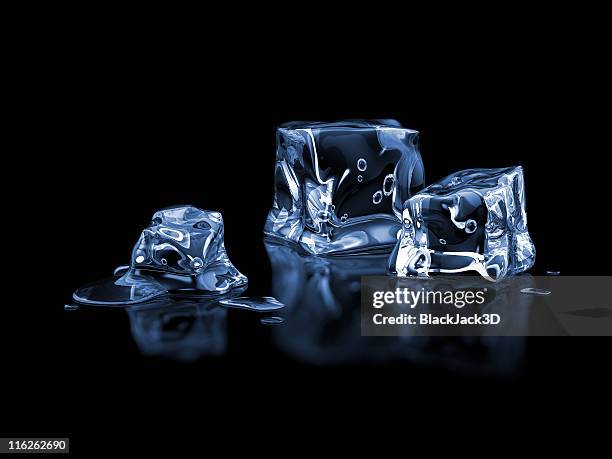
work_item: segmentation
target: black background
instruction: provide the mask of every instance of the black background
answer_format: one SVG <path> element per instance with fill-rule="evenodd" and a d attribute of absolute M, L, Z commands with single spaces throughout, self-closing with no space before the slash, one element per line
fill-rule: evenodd
<path fill-rule="evenodd" d="M 12 306 L 25 316 L 11 323 L 3 356 L 8 373 L 3 413 L 10 413 L 9 434 L 72 436 L 74 450 L 113 449 L 99 442 L 101 434 L 119 435 L 132 446 L 134 431 L 174 433 L 169 438 L 209 441 L 218 433 L 262 432 L 253 442 L 272 442 L 281 431 L 318 439 L 327 437 L 346 421 L 381 422 L 389 412 L 433 423 L 453 413 L 477 412 L 483 419 L 496 413 L 513 413 L 525 423 L 531 410 L 555 412 L 570 403 L 568 395 L 595 396 L 602 386 L 610 345 L 606 339 L 529 339 L 526 371 L 517 379 L 505 380 L 472 378 L 438 370 L 398 365 L 316 367 L 299 364 L 268 347 L 264 331 L 237 320 L 227 356 L 195 366 L 139 357 L 126 325 L 112 312 L 76 315 L 62 311 L 75 287 L 108 276 L 116 266 L 127 262 L 134 242 L 157 208 L 185 202 L 224 213 L 226 246 L 233 262 L 250 280 L 249 295 L 269 295 L 270 268 L 262 241 L 262 226 L 272 200 L 275 127 L 284 121 L 354 118 L 393 118 L 421 133 L 420 144 L 428 183 L 462 168 L 523 165 L 525 172 L 529 229 L 537 249 L 535 274 L 554 268 L 566 275 L 607 274 L 603 258 L 587 241 L 596 242 L 597 205 L 581 193 L 586 184 L 606 175 L 595 138 L 601 124 L 590 107 L 599 103 L 600 62 L 595 51 L 576 43 L 561 30 L 540 33 L 541 21 L 523 27 L 488 27 L 479 33 L 458 27 L 442 38 L 435 28 L 421 32 L 389 27 L 401 36 L 322 43 L 295 43 L 284 37 L 296 28 L 277 27 L 269 43 L 251 40 L 259 30 L 249 29 L 240 44 L 233 44 L 228 33 L 199 38 L 188 33 L 133 33 L 102 26 L 88 32 L 86 25 L 71 34 L 58 29 L 58 46 L 40 45 L 45 77 L 33 77 L 35 100 L 26 104 L 42 127 L 26 136 L 21 181 L 26 186 L 17 219 L 39 243 L 23 252 Z M 310 430 L 293 429 L 293 419 L 313 419 Z M 31 282 L 32 266 L 43 281 Z"/>

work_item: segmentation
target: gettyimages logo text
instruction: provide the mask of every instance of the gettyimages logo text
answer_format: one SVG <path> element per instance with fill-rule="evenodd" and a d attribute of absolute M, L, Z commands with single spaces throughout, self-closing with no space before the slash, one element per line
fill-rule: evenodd
<path fill-rule="evenodd" d="M 486 300 L 486 296 L 487 288 L 476 290 L 457 290 L 441 291 L 427 290 L 423 288 L 415 290 L 406 287 L 402 288 L 397 287 L 394 291 L 385 290 L 375 291 L 372 294 L 372 306 L 378 310 L 386 305 L 404 305 L 413 309 L 418 305 L 453 305 L 457 308 L 462 308 L 468 305 L 482 305 Z"/>

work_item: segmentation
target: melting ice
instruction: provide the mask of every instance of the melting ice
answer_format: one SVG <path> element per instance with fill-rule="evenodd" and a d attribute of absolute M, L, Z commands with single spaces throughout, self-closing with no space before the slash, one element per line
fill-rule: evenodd
<path fill-rule="evenodd" d="M 247 278 L 236 269 L 229 259 L 224 246 L 224 227 L 221 213 L 212 211 L 202 210 L 192 206 L 177 206 L 158 211 L 154 214 L 151 222 L 143 231 L 133 250 L 129 268 L 120 268 L 114 277 L 84 286 L 74 293 L 73 298 L 79 302 L 93 304 L 121 305 L 147 301 L 175 289 L 191 289 L 219 294 L 247 284 Z"/>

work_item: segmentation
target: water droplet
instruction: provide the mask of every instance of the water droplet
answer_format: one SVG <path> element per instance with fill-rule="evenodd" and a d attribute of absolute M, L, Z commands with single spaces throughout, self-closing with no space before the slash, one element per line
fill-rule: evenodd
<path fill-rule="evenodd" d="M 521 288 L 521 293 L 533 295 L 548 295 L 552 294 L 550 290 L 535 288 L 523 288 L 522 290 Z"/>
<path fill-rule="evenodd" d="M 280 324 L 284 322 L 284 319 L 281 317 L 274 316 L 270 317 L 265 317 L 261 318 L 260 322 L 265 325 L 276 325 Z"/>
<path fill-rule="evenodd" d="M 439 238 L 439 243 L 443 245 L 446 245 L 447 243 L 447 241 L 445 239 L 441 238 L 440 240 Z"/>
<path fill-rule="evenodd" d="M 163 258 L 159 261 L 161 261 L 162 265 L 167 265 L 167 260 L 164 258 Z"/>
<path fill-rule="evenodd" d="M 349 217 L 347 213 L 346 213 L 342 215 L 340 221 L 341 219 L 341 223 L 342 221 L 343 223 L 347 221 Z"/>
<path fill-rule="evenodd" d="M 285 305 L 272 297 L 237 297 L 237 298 L 222 300 L 218 303 L 231 307 L 260 311 L 264 311 L 282 309 Z"/>
<path fill-rule="evenodd" d="M 357 162 L 357 166 L 358 170 L 363 171 L 365 171 L 367 168 L 367 162 L 364 158 L 360 158 Z"/>
<path fill-rule="evenodd" d="M 391 195 L 393 191 L 394 179 L 394 175 L 392 174 L 388 174 L 385 178 L 383 182 L 383 192 L 385 196 L 387 196 Z"/>
<path fill-rule="evenodd" d="M 363 177 L 362 175 L 358 175 L 357 180 L 359 181 L 357 182 L 361 182 L 363 181 Z"/>
<path fill-rule="evenodd" d="M 141 255 L 137 257 L 136 256 L 136 260 L 135 258 L 136 263 L 143 263 L 145 258 L 143 258 L 145 257 Z"/>
<path fill-rule="evenodd" d="M 380 190 L 376 192 L 375 192 L 373 196 L 373 203 L 376 204 L 380 204 L 383 198 L 383 194 Z"/>
<path fill-rule="evenodd" d="M 560 271 L 554 270 L 547 270 L 546 273 L 547 275 L 554 276 L 559 276 L 561 274 Z"/>
<path fill-rule="evenodd" d="M 69 311 L 75 310 L 79 309 L 79 305 L 73 304 L 67 304 L 64 306 L 64 310 Z"/>
<path fill-rule="evenodd" d="M 475 232 L 477 228 L 477 224 L 475 220 L 471 219 L 469 219 L 465 224 L 465 232 L 469 234 L 473 233 Z"/>

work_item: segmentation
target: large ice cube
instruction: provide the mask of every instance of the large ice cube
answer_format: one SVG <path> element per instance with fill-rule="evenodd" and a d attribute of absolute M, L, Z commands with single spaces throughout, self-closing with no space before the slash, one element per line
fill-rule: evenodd
<path fill-rule="evenodd" d="M 535 260 L 535 249 L 527 229 L 523 172 L 521 166 L 496 169 L 470 169 L 455 173 L 424 189 L 405 203 L 402 217 L 403 227 L 390 259 L 389 268 L 391 272 L 400 276 L 415 275 L 425 275 L 429 272 L 453 273 L 475 270 L 485 277 L 494 280 L 530 269 Z"/>
<path fill-rule="evenodd" d="M 321 254 L 344 252 L 369 252 L 377 249 L 390 250 L 396 240 L 403 203 L 424 186 L 424 171 L 417 144 L 418 135 L 416 131 L 404 128 L 395 120 L 348 120 L 336 122 L 293 122 L 282 125 L 277 131 L 275 186 L 274 202 L 264 228 L 266 235 L 278 237 L 298 243 L 310 253 Z"/>

